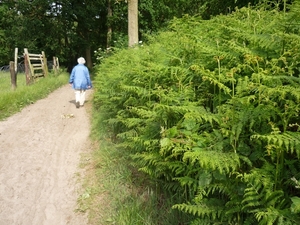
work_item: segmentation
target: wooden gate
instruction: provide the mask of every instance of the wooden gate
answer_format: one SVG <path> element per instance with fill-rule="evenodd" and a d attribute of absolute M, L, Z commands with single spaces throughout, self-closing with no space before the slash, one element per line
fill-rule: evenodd
<path fill-rule="evenodd" d="M 45 54 L 42 50 L 42 54 L 33 54 L 29 53 L 27 48 L 25 48 L 24 51 L 24 62 L 25 66 L 26 82 L 28 84 L 32 83 L 36 79 L 40 77 L 46 77 L 48 74 L 47 60 L 45 56 Z"/>

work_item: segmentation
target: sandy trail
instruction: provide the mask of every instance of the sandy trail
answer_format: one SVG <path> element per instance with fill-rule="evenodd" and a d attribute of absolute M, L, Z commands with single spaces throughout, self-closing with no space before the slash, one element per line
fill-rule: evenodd
<path fill-rule="evenodd" d="M 88 114 L 85 107 L 76 109 L 74 102 L 74 91 L 67 85 L 50 94 L 47 98 L 40 100 L 33 104 L 25 108 L 20 112 L 10 117 L 4 121 L 0 121 L 0 225 L 83 225 L 87 224 L 87 220 L 86 215 L 75 212 L 76 208 L 76 203 L 79 193 L 80 184 L 78 181 L 79 166 L 81 153 L 87 152 L 90 127 Z M 91 91 L 87 91 L 87 99 Z M 75 117 L 70 117 L 71 113 Z"/>

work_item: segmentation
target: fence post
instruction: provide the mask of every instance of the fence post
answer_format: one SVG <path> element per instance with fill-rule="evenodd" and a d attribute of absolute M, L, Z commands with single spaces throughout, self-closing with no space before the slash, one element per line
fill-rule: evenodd
<path fill-rule="evenodd" d="M 59 66 L 58 57 L 53 56 L 53 69 L 56 75 L 58 72 Z"/>
<path fill-rule="evenodd" d="M 58 71 L 60 68 L 59 61 L 58 57 L 55 57 L 56 61 L 55 59 L 56 63 L 56 67 Z"/>
<path fill-rule="evenodd" d="M 15 72 L 17 75 L 18 71 L 18 48 L 15 48 L 15 57 L 14 61 L 15 65 L 14 66 Z"/>
<path fill-rule="evenodd" d="M 10 67 L 11 81 L 12 89 L 15 90 L 17 86 L 17 75 L 16 77 L 17 73 L 15 71 L 15 63 L 12 61 L 10 61 Z"/>
<path fill-rule="evenodd" d="M 29 63 L 30 63 L 29 61 L 28 50 L 26 47 L 24 50 L 24 63 L 25 69 L 26 81 L 26 85 L 29 85 L 31 82 L 31 71 Z"/>
<path fill-rule="evenodd" d="M 43 67 L 44 76 L 47 77 L 48 76 L 48 72 L 47 59 L 45 55 L 44 51 L 42 51 L 42 57 L 43 63 L 42 61 Z"/>
<path fill-rule="evenodd" d="M 57 74 L 56 62 L 56 58 L 57 57 L 53 56 L 53 68 L 51 69 L 53 69 L 55 74 Z"/>

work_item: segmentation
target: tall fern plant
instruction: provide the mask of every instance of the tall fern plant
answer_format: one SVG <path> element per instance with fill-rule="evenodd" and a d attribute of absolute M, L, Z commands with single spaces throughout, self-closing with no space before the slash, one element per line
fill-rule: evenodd
<path fill-rule="evenodd" d="M 294 60 L 298 58 L 299 37 L 294 34 L 287 34 L 285 30 L 278 29 L 276 34 L 271 33 L 274 27 L 270 27 L 270 34 L 264 34 L 268 30 L 258 31 L 258 24 L 265 21 L 262 17 L 256 18 L 256 29 L 253 36 L 250 31 L 240 32 L 236 28 L 229 26 L 235 16 L 239 18 L 244 11 L 249 26 L 250 11 L 252 15 L 254 13 L 248 9 L 242 9 L 229 18 L 229 23 L 224 25 L 228 17 L 217 18 L 222 20 L 222 26 L 215 25 L 215 29 L 221 30 L 224 26 L 223 42 L 230 45 L 232 56 L 240 55 L 239 59 L 243 58 L 243 61 L 234 60 L 236 65 L 230 67 L 233 57 L 223 57 L 231 60 L 225 63 L 224 70 L 220 69 L 220 61 L 218 60 L 215 72 L 205 70 L 196 66 L 196 72 L 215 86 L 223 93 L 223 100 L 216 100 L 216 116 L 220 120 L 211 126 L 212 131 L 209 136 L 212 141 L 200 148 L 195 147 L 184 154 L 183 160 L 188 163 L 198 163 L 201 169 L 205 169 L 205 174 L 210 171 L 204 186 L 198 186 L 197 196 L 194 200 L 194 204 L 179 204 L 174 207 L 199 216 L 209 224 L 224 220 L 240 224 L 253 224 L 257 222 L 261 224 L 297 224 L 300 216 L 293 212 L 299 195 L 290 180 L 296 175 L 299 180 L 299 134 L 298 130 L 299 100 L 299 79 Z M 226 153 L 236 153 L 229 160 L 224 156 L 217 160 L 213 157 L 217 152 Z M 238 36 L 243 42 L 233 42 L 234 36 L 228 41 L 228 30 L 232 33 L 239 32 Z M 275 37 L 281 41 L 277 43 L 267 43 L 264 38 Z M 294 46 L 285 44 L 284 48 L 279 45 L 292 37 Z M 281 18 L 279 13 L 271 12 L 275 21 Z M 216 168 L 223 177 L 219 180 L 219 174 L 214 175 Z M 265 13 L 265 17 L 269 20 L 273 17 Z M 293 59 L 285 56 L 294 55 Z M 198 130 L 201 137 L 203 130 Z M 238 49 L 243 44 L 244 49 Z M 208 140 L 206 132 L 204 139 Z M 292 169 L 294 173 L 286 172 Z M 225 88 L 231 88 L 230 92 Z M 222 49 L 226 51 L 227 46 Z M 199 142 L 195 140 L 196 146 Z M 237 157 L 237 161 L 232 161 Z M 272 53 L 271 57 L 267 54 Z"/>
<path fill-rule="evenodd" d="M 101 123 L 113 131 L 121 149 L 133 158 L 137 167 L 146 173 L 158 183 L 181 199 L 173 208 L 197 216 L 193 224 L 299 224 L 300 192 L 298 183 L 300 179 L 299 86 L 299 27 L 297 23 L 299 4 L 295 2 L 288 12 L 262 8 L 243 8 L 228 16 L 219 16 L 208 21 L 195 17 L 187 17 L 173 20 L 170 26 L 170 31 L 162 33 L 152 40 L 149 36 L 150 45 L 120 52 L 104 61 L 100 68 L 96 81 L 95 105 L 107 119 Z"/>

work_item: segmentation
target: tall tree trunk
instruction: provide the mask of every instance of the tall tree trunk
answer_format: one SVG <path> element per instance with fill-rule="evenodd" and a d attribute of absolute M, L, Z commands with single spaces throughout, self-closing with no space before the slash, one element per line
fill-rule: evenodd
<path fill-rule="evenodd" d="M 138 44 L 138 0 L 128 0 L 128 32 L 129 44 L 128 42 L 129 47 L 131 47 L 137 44 Z"/>
<path fill-rule="evenodd" d="M 87 48 L 86 46 L 86 66 L 90 69 L 92 69 L 93 64 L 92 63 L 91 53 L 91 49 L 89 45 Z"/>
<path fill-rule="evenodd" d="M 107 49 L 110 48 L 111 44 L 112 34 L 112 28 L 110 22 L 108 22 L 107 40 L 107 44 L 106 45 Z M 108 9 L 107 20 L 110 21 L 110 19 L 112 16 L 111 0 L 108 0 L 108 7 L 107 5 Z"/>

